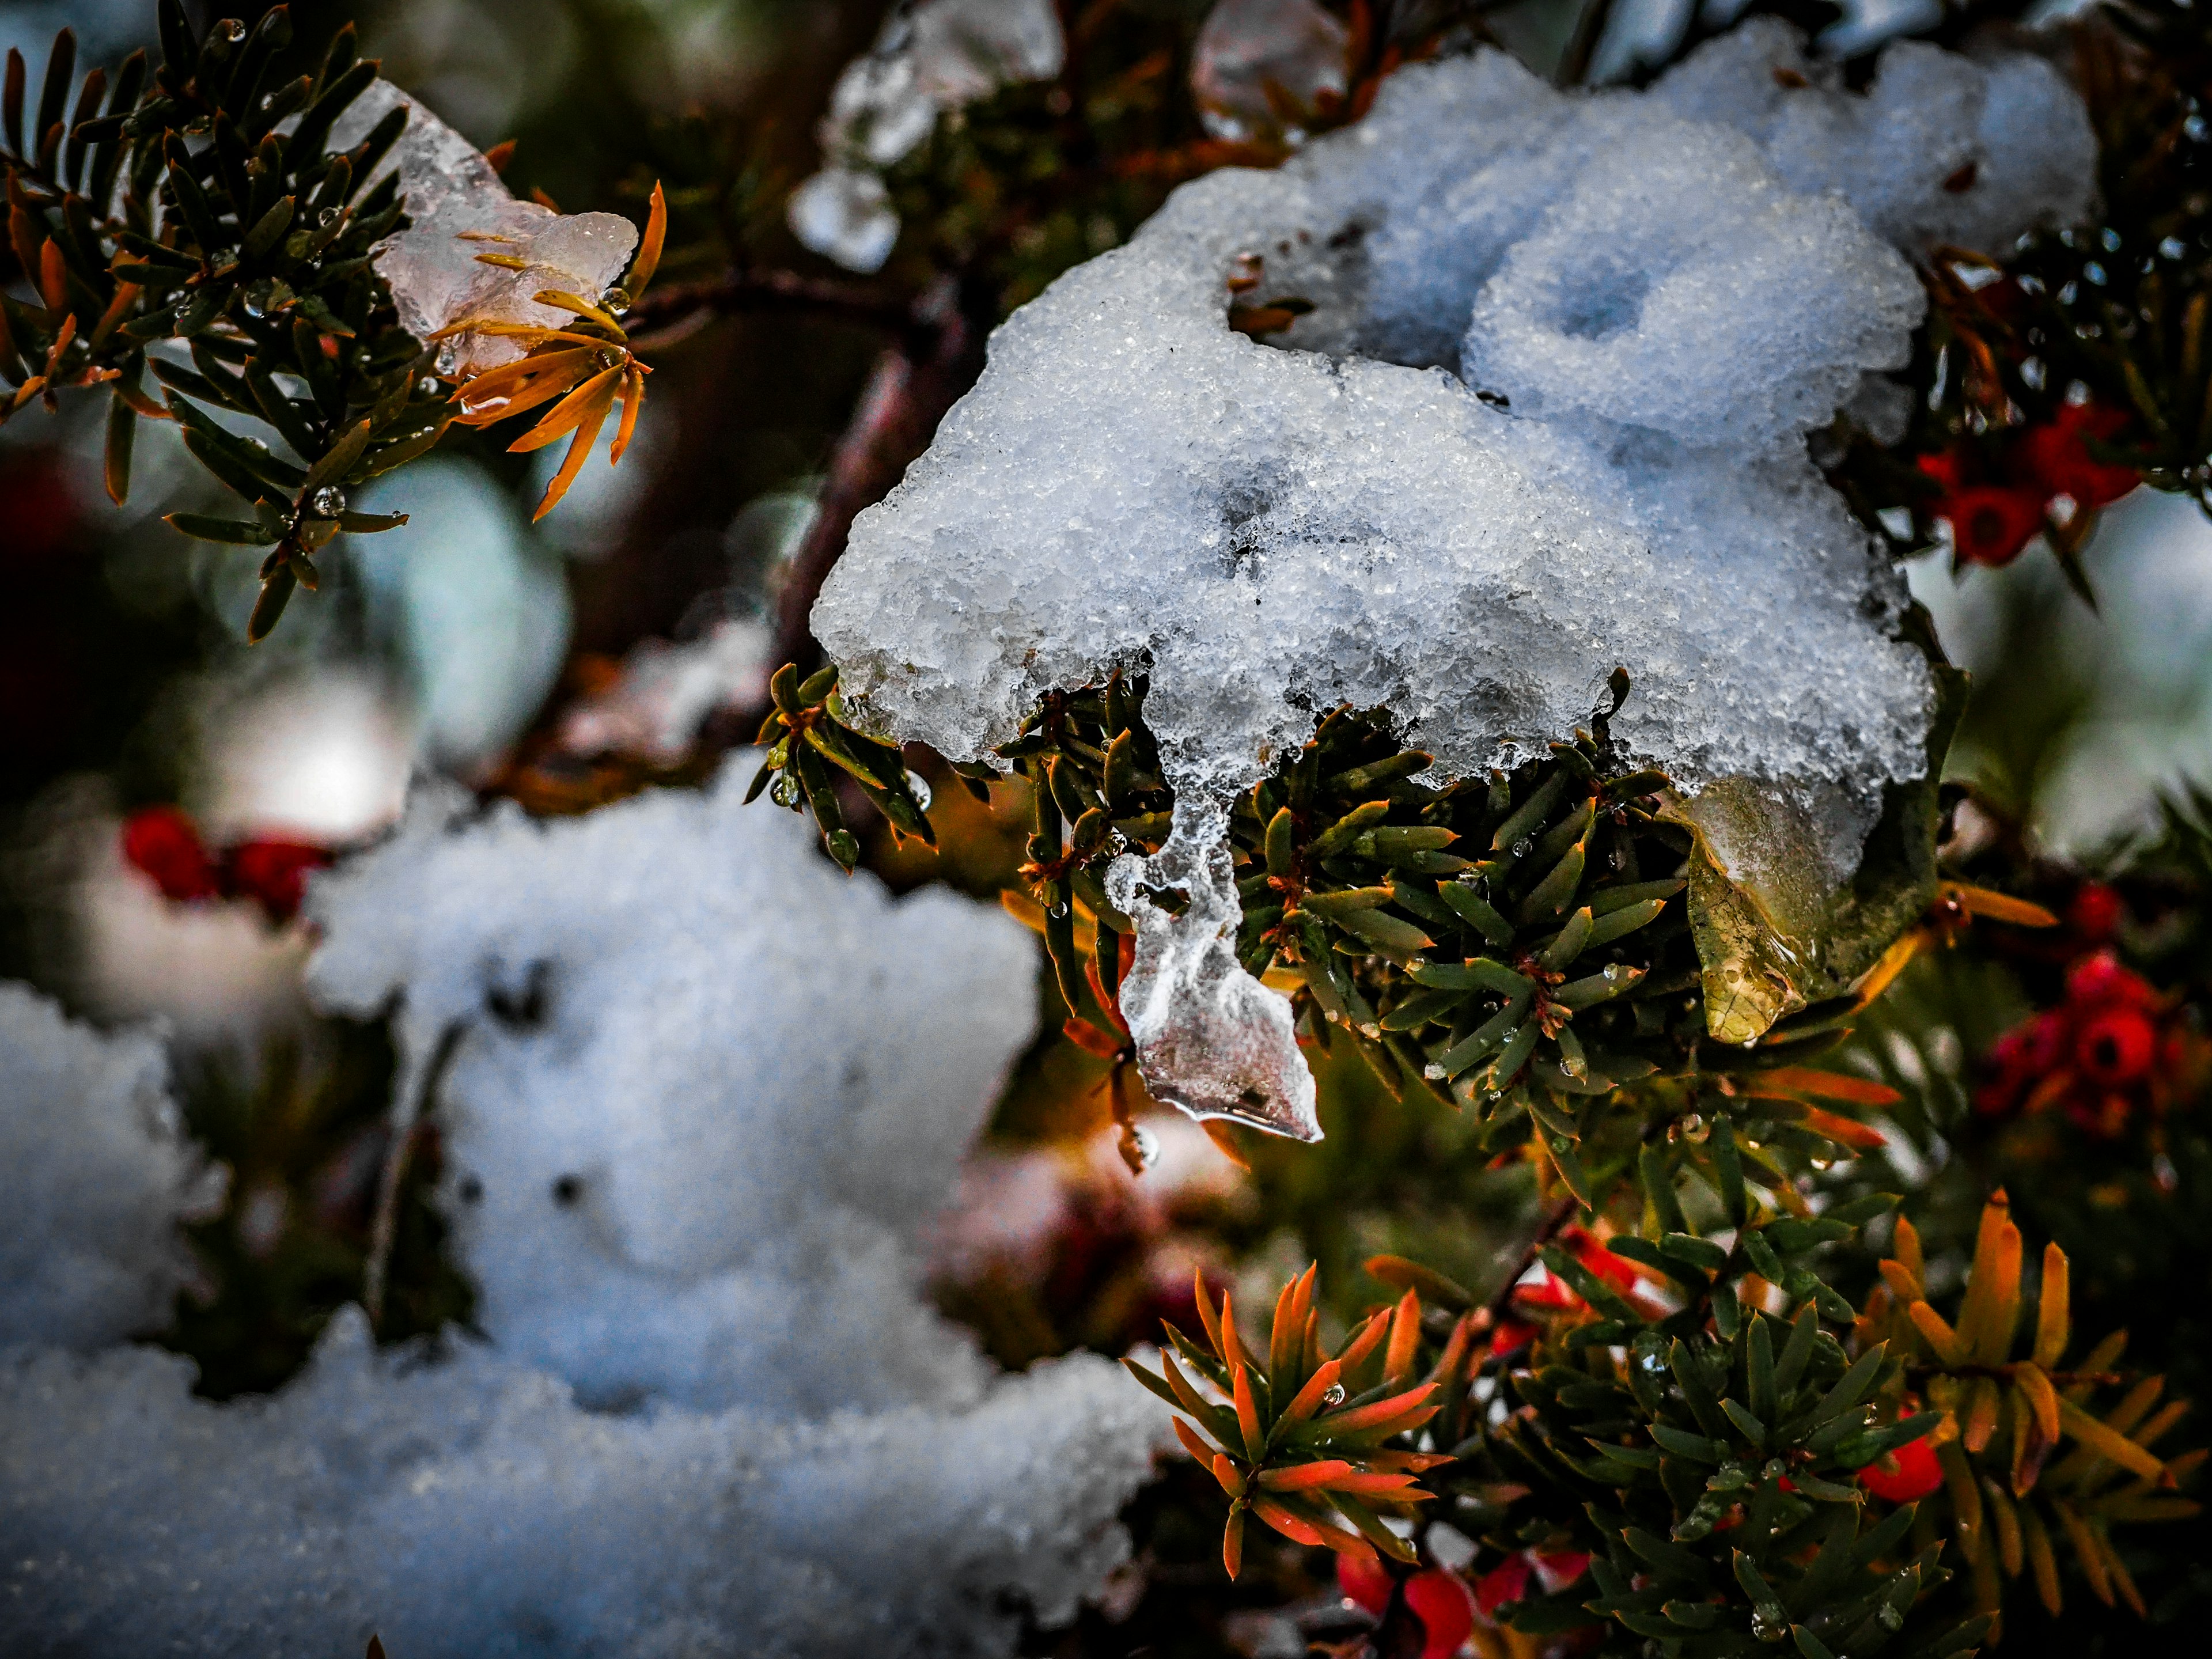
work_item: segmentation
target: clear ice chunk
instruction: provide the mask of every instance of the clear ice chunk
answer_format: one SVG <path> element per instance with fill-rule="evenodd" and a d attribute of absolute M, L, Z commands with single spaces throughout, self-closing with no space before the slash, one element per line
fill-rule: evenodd
<path fill-rule="evenodd" d="M 626 217 L 605 212 L 560 215 L 536 203 L 514 199 L 483 155 L 419 103 L 380 78 L 366 88 L 333 125 L 331 148 L 351 149 L 394 107 L 407 110 L 407 123 L 395 143 L 363 185 L 397 171 L 410 224 L 374 250 L 374 266 L 391 286 L 402 325 L 422 339 L 467 317 L 557 328 L 569 314 L 532 298 L 538 291 L 557 289 L 597 302 L 623 270 L 637 245 L 638 231 Z M 527 348 L 512 339 L 470 331 L 441 343 L 438 366 L 444 374 L 477 374 L 522 356 Z M 524 260 L 521 270 L 483 263 L 477 256 L 486 253 Z"/>
<path fill-rule="evenodd" d="M 1222 1118 L 1309 1142 L 1321 1139 L 1315 1081 L 1299 1054 L 1288 999 L 1261 984 L 1237 963 L 1233 942 L 1241 912 L 1226 842 L 1226 821 L 1219 805 L 1188 793 L 1177 799 L 1170 836 L 1160 852 L 1148 858 L 1126 854 L 1109 866 L 1105 884 L 1111 902 L 1139 923 L 1133 965 L 1125 977 L 1119 1001 L 1152 1094 L 1197 1119 Z M 1187 901 L 1180 915 L 1147 897 L 1146 890 L 1179 891 Z"/>
<path fill-rule="evenodd" d="M 1280 125 L 1283 118 L 1270 91 L 1271 87 L 1301 107 L 1312 107 L 1323 94 L 1346 93 L 1347 34 L 1343 23 L 1314 0 L 1218 0 L 1202 26 L 1194 46 L 1190 80 L 1202 122 L 1211 135 L 1225 141 L 1243 142 Z"/>
<path fill-rule="evenodd" d="M 881 270 L 896 244 L 902 223 L 881 179 L 871 171 L 836 166 L 820 171 L 801 183 L 789 199 L 787 216 L 792 230 L 802 245 L 851 270 L 867 275 Z"/>

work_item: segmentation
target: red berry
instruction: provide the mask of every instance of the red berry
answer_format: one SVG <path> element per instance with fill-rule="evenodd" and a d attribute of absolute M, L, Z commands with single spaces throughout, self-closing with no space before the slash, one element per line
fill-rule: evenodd
<path fill-rule="evenodd" d="M 1638 1281 L 1638 1275 L 1628 1261 L 1617 1255 L 1593 1235 L 1583 1233 L 1573 1241 L 1573 1250 L 1581 1264 L 1616 1289 L 1622 1291 L 1634 1290 Z"/>
<path fill-rule="evenodd" d="M 2094 403 L 2063 407 L 2050 423 L 2030 429 L 2019 441 L 2020 456 L 2047 495 L 2067 495 L 2084 511 L 2100 507 L 2128 494 L 2140 481 L 2140 473 L 2133 467 L 2097 459 L 2090 453 L 2089 442 L 2111 443 L 2130 423 L 2125 411 Z"/>
<path fill-rule="evenodd" d="M 1951 522 L 1956 557 L 1960 563 L 2002 566 L 2010 563 L 2044 526 L 2044 500 L 2033 492 L 1995 485 L 1977 485 L 1954 490 L 1933 505 L 1931 514 Z"/>
<path fill-rule="evenodd" d="M 1915 461 L 1918 471 L 1941 485 L 1947 494 L 1959 489 L 1966 481 L 1966 470 L 1963 455 L 1959 449 L 1954 448 L 1922 454 Z"/>
<path fill-rule="evenodd" d="M 1485 1618 L 1494 1618 L 1500 1607 L 1519 1601 L 1525 1596 L 1533 1570 L 1528 1560 L 1517 1554 L 1482 1576 L 1477 1582 L 1474 1591 L 1477 1606 Z"/>
<path fill-rule="evenodd" d="M 1404 1595 L 1407 1607 L 1419 1619 L 1426 1636 L 1421 1659 L 1450 1659 L 1468 1640 L 1473 1626 L 1474 1606 L 1468 1588 L 1455 1574 L 1433 1569 L 1417 1573 L 1407 1581 Z"/>
<path fill-rule="evenodd" d="M 1554 1593 L 1569 1586 L 1580 1578 L 1588 1567 L 1590 1557 L 1586 1553 L 1577 1552 L 1532 1553 L 1530 1557 L 1540 1580 L 1547 1592 Z"/>
<path fill-rule="evenodd" d="M 132 815 L 122 827 L 122 850 L 127 861 L 150 878 L 165 897 L 179 902 L 216 897 L 220 890 L 216 870 L 191 818 L 172 805 L 149 808 Z"/>
<path fill-rule="evenodd" d="M 1335 1560 L 1340 1589 L 1346 1599 L 1378 1618 L 1387 1610 L 1395 1586 L 1394 1577 L 1379 1559 L 1338 1554 Z"/>
<path fill-rule="evenodd" d="M 1498 1322 L 1494 1330 L 1491 1343 L 1491 1352 L 1494 1357 L 1503 1358 L 1524 1346 L 1538 1334 L 1538 1327 L 1527 1322 L 1507 1318 Z"/>
<path fill-rule="evenodd" d="M 2043 1076 L 2063 1063 L 2069 1045 L 2072 1023 L 2063 1011 L 2051 1010 L 2034 1016 L 2023 1029 L 2024 1044 L 2021 1064 L 2030 1077 Z"/>
<path fill-rule="evenodd" d="M 2075 1063 L 2094 1083 L 2106 1087 L 2131 1082 L 2148 1073 L 2156 1051 L 2156 1030 L 2148 1017 L 2132 1006 L 2106 1009 L 2085 1022 L 2077 1036 L 2075 1050 Z"/>
<path fill-rule="evenodd" d="M 1858 1484 L 1875 1495 L 1893 1504 L 1914 1503 L 1931 1494 L 1943 1484 L 1943 1475 L 1935 1449 L 1925 1437 L 1911 1442 L 1858 1471 Z"/>
<path fill-rule="evenodd" d="M 2112 939 L 2125 919 L 2125 906 L 2117 890 L 2105 884 L 2088 880 L 2081 884 L 2068 908 L 2068 921 L 2075 932 L 2089 940 L 2101 942 Z"/>
<path fill-rule="evenodd" d="M 2078 961 L 2068 971 L 2067 1000 L 2077 1008 L 2092 1008 L 2113 1004 L 2150 1009 L 2157 1006 L 2156 992 L 2143 979 L 2120 965 L 2113 952 L 2106 949 Z"/>
<path fill-rule="evenodd" d="M 258 901 L 275 922 L 289 921 L 300 908 L 307 872 L 331 863 L 331 854 L 318 846 L 275 838 L 251 840 L 233 848 L 226 856 L 224 872 L 230 892 Z"/>

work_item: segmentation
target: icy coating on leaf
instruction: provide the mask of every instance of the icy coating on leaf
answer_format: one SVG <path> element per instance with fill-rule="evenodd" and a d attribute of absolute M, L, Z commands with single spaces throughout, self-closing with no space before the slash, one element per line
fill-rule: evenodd
<path fill-rule="evenodd" d="M 156 1036 L 140 1030 L 106 1035 L 66 1018 L 58 1006 L 25 987 L 0 982 L 0 1159 L 13 1183 L 8 1224 L 0 1230 L 0 1346 L 34 1340 L 87 1352 L 167 1324 L 174 1294 L 196 1275 L 176 1224 L 201 1216 L 220 1201 L 224 1180 L 185 1139 L 167 1089 L 167 1066 Z"/>
<path fill-rule="evenodd" d="M 1042 693 L 1142 665 L 1152 676 L 1146 714 L 1187 815 L 1249 785 L 1335 703 L 1388 708 L 1452 775 L 1517 763 L 1585 721 L 1615 665 L 1635 681 L 1613 733 L 1689 791 L 1745 779 L 1777 803 L 1823 886 L 1848 881 L 1889 783 L 1922 776 L 1935 687 L 1919 650 L 1899 639 L 1904 584 L 1807 458 L 1803 435 L 1843 405 L 1879 406 L 1924 306 L 1902 248 L 1969 239 L 1998 249 L 2035 223 L 2086 208 L 2094 150 L 2078 100 L 2040 62 L 1893 46 L 1864 95 L 1806 62 L 1792 32 L 1765 22 L 1709 45 L 1647 93 L 1560 94 L 1498 52 L 1406 68 L 1386 82 L 1370 117 L 1270 173 L 1225 169 L 1183 187 L 1130 243 L 1068 273 L 993 337 L 988 368 L 896 490 L 860 518 L 812 619 L 853 696 L 885 731 L 967 759 L 1010 738 Z M 1200 965 L 1235 915 L 1182 853 L 1174 868 L 1123 875 L 1194 892 L 1165 959 L 1124 999 L 1133 1018 L 1164 984 L 1187 985 L 1142 1050 L 1154 1088 L 1202 1109 L 1250 1079 L 1249 1054 L 1216 1073 L 1206 1036 L 1262 993 L 1240 973 Z M 1262 344 L 1229 326 L 1232 301 L 1278 325 Z M 1259 1114 L 1285 1133 L 1307 1133 L 1293 1098 Z M 1725 850 L 1753 877 L 1758 841 Z M 1285 1036 L 1266 1072 L 1297 1070 Z"/>
<path fill-rule="evenodd" d="M 406 1085 L 432 1089 L 445 1165 L 441 1192 L 486 1342 L 452 1333 L 442 1352 L 375 1350 L 356 1310 L 335 1319 L 307 1373 L 270 1398 L 219 1406 L 191 1398 L 187 1362 L 133 1347 L 76 1358 L 34 1328 L 0 1358 L 0 1650 L 25 1656 L 357 1652 L 374 1629 L 395 1655 L 473 1659 L 483 1654 L 884 1656 L 1010 1653 L 1026 1613 L 1058 1624 L 1129 1554 L 1116 1512 L 1147 1474 L 1164 1418 L 1103 1358 L 1077 1355 L 1002 1376 L 920 1297 L 924 1231 L 955 1189 L 960 1155 L 1036 1018 L 1035 955 L 1027 934 L 1001 914 L 939 891 L 893 901 L 872 878 L 834 872 L 797 819 L 738 804 L 757 756 L 740 755 L 710 793 L 664 792 L 551 825 L 506 809 L 477 819 L 459 796 L 422 799 L 391 842 L 316 885 L 309 903 L 327 933 L 311 974 L 325 1005 L 363 1013 L 394 1005 Z M 35 1257 L 67 1247 L 66 1231 L 28 1240 Z"/>
<path fill-rule="evenodd" d="M 392 108 L 406 108 L 407 122 L 393 147 L 364 185 L 397 169 L 410 225 L 376 246 L 374 266 L 390 285 L 402 325 L 421 339 L 467 317 L 557 328 L 569 314 L 531 298 L 547 289 L 574 293 L 595 304 L 626 265 L 639 240 L 636 228 L 623 216 L 597 212 L 562 216 L 536 203 L 515 200 L 484 156 L 434 115 L 386 81 L 369 84 L 335 123 L 331 142 L 334 150 L 354 147 Z M 441 372 L 475 374 L 519 358 L 526 348 L 512 340 L 470 331 L 442 343 Z M 523 270 L 483 263 L 482 253 L 522 259 Z"/>

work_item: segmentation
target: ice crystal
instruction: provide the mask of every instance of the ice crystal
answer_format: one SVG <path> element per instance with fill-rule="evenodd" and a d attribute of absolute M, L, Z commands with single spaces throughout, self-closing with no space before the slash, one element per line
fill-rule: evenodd
<path fill-rule="evenodd" d="M 513 197 L 485 157 L 458 133 L 390 82 L 374 81 L 342 115 L 333 128 L 332 148 L 351 148 L 393 108 L 405 108 L 408 120 L 397 142 L 370 179 L 397 170 L 410 226 L 377 246 L 374 266 L 390 284 L 403 326 L 421 339 L 465 318 L 559 327 L 568 314 L 531 297 L 546 289 L 575 293 L 595 303 L 625 267 L 638 242 L 637 228 L 623 216 L 598 212 L 567 215 Z M 471 331 L 443 343 L 439 366 L 445 372 L 477 373 L 520 357 L 525 348 L 510 339 Z M 524 261 L 521 270 L 482 261 L 484 254 Z"/>

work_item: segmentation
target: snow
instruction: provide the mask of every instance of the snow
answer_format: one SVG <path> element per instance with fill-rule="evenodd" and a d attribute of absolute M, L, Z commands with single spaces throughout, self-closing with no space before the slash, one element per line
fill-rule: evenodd
<path fill-rule="evenodd" d="M 623 216 L 596 212 L 562 216 L 536 203 L 514 199 L 485 156 L 427 109 L 387 82 L 377 79 L 363 91 L 334 124 L 330 146 L 343 150 L 359 143 L 392 108 L 404 107 L 409 116 L 398 139 L 362 186 L 397 170 L 410 225 L 376 246 L 375 267 L 391 285 L 402 325 L 420 339 L 466 317 L 559 327 L 568 314 L 530 297 L 546 289 L 575 293 L 595 304 L 625 267 L 639 240 L 636 228 Z M 479 374 L 523 356 L 527 347 L 511 339 L 468 331 L 442 343 L 439 362 L 441 374 Z M 479 262 L 484 252 L 524 260 L 520 270 Z"/>
<path fill-rule="evenodd" d="M 481 1340 L 454 1332 L 441 1348 L 377 1352 L 356 1310 L 334 1319 L 307 1372 L 274 1396 L 219 1406 L 192 1398 L 185 1361 L 129 1346 L 73 1356 L 33 1322 L 0 1359 L 0 1644 L 10 1654 L 358 1650 L 372 1629 L 406 1655 L 1006 1654 L 1024 1611 L 1060 1622 L 1128 1555 L 1115 1513 L 1148 1473 L 1163 1415 L 1104 1359 L 1081 1355 L 1002 1376 L 918 1295 L 932 1218 L 955 1190 L 960 1155 L 1036 1018 L 1035 957 L 1026 933 L 1001 914 L 939 891 L 900 900 L 830 867 L 798 819 L 738 802 L 757 756 L 741 755 L 707 793 L 661 792 L 554 824 L 426 793 L 385 845 L 315 884 L 309 902 L 326 936 L 309 976 L 325 1006 L 361 1013 L 392 1007 L 405 1096 L 427 1090 L 445 1142 L 441 1203 L 479 1297 Z"/>
<path fill-rule="evenodd" d="M 20 984 L 0 983 L 0 1154 L 14 1188 L 9 1225 L 0 1231 L 0 1346 L 32 1340 L 85 1352 L 168 1323 L 173 1296 L 197 1276 L 175 1227 L 208 1212 L 220 1201 L 224 1182 L 185 1139 L 167 1089 L 167 1066 L 157 1034 L 143 1029 L 109 1036 L 67 1018 L 57 1005 Z"/>
<path fill-rule="evenodd" d="M 796 188 L 787 204 L 787 220 L 800 244 L 851 270 L 869 274 L 882 268 L 896 243 L 901 224 L 879 173 L 905 158 L 930 137 L 941 114 L 987 98 L 1004 85 L 1049 79 L 1060 73 L 1066 44 L 1053 0 L 922 0 L 895 8 L 871 51 L 848 65 L 836 84 L 819 135 L 827 165 Z"/>
<path fill-rule="evenodd" d="M 1371 114 L 1269 173 L 1224 169 L 1184 186 L 1130 243 L 1068 273 L 994 335 L 988 368 L 896 490 L 860 516 L 812 617 L 847 689 L 881 730 L 968 760 L 1010 738 L 1042 692 L 1147 666 L 1150 720 L 1180 805 L 1170 870 L 1120 866 L 1109 890 L 1134 907 L 1140 879 L 1192 894 L 1182 918 L 1147 906 L 1124 1002 L 1154 1091 L 1207 1115 L 1236 1100 L 1284 1133 L 1310 1133 L 1310 1089 L 1279 1003 L 1225 957 L 1236 896 L 1203 852 L 1221 806 L 1339 702 L 1389 708 L 1449 775 L 1518 763 L 1585 721 L 1616 664 L 1636 683 L 1614 734 L 1690 792 L 1747 780 L 1786 832 L 1721 850 L 1748 862 L 1766 845 L 1800 847 L 1821 883 L 1848 881 L 1888 783 L 1922 775 L 1934 685 L 1917 649 L 1898 640 L 1904 583 L 1808 460 L 1803 436 L 1844 404 L 1879 406 L 1924 303 L 1902 250 L 1970 236 L 1991 247 L 2088 202 L 2087 127 L 2077 100 L 2036 59 L 1966 60 L 1910 42 L 1887 52 L 1870 94 L 1849 94 L 1810 64 L 1793 90 L 1773 70 L 1804 62 L 1794 33 L 1765 22 L 1706 46 L 1648 93 L 1561 94 L 1495 52 L 1407 68 L 1385 82 Z M 1248 305 L 1295 296 L 1313 307 L 1261 344 L 1227 327 L 1232 282 Z"/>
<path fill-rule="evenodd" d="M 766 699 L 772 635 L 765 623 L 746 617 L 722 617 L 698 638 L 679 643 L 649 639 L 631 649 L 615 682 L 572 707 L 562 720 L 561 743 L 566 752 L 587 756 L 612 752 L 635 754 L 662 764 L 673 764 L 688 754 L 703 721 L 717 713 L 757 706 Z"/>

